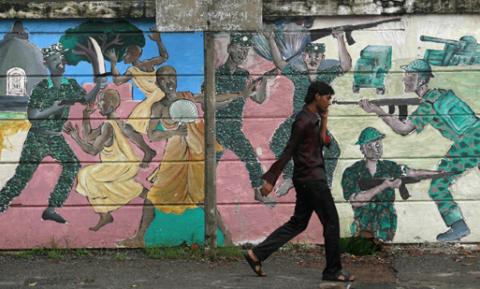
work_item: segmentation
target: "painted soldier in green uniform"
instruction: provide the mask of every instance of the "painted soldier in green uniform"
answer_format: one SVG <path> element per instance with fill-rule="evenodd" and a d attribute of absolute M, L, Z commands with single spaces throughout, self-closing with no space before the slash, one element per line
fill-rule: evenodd
<path fill-rule="evenodd" d="M 451 147 L 438 166 L 439 171 L 460 173 L 478 167 L 480 162 L 480 122 L 471 108 L 451 90 L 437 89 L 428 89 L 428 82 L 433 75 L 429 64 L 424 60 L 418 59 L 401 68 L 405 70 L 405 75 L 403 79 L 405 87 L 405 92 L 415 92 L 421 101 L 421 105 L 403 122 L 396 117 L 388 114 L 379 107 L 365 100 L 360 101 L 360 106 L 367 112 L 373 112 L 380 116 L 385 123 L 391 127 L 394 132 L 401 135 L 407 135 L 414 131 L 420 133 L 429 124 L 439 131 L 441 135 L 453 142 Z M 431 184 L 428 195 L 434 200 L 443 219 L 449 230 L 436 236 L 438 241 L 457 241 L 470 234 L 470 230 L 465 222 L 461 211 L 458 205 L 454 200 L 449 188 L 460 174 L 434 179 Z"/>
<path fill-rule="evenodd" d="M 260 87 L 255 91 L 256 83 L 251 81 L 249 72 L 243 68 L 239 67 L 246 59 L 252 44 L 251 38 L 251 34 L 245 33 L 232 33 L 230 37 L 230 42 L 227 49 L 228 57 L 225 63 L 216 69 L 216 94 L 232 94 L 232 100 L 224 103 L 226 105 L 217 106 L 216 117 L 216 134 L 217 140 L 224 148 L 232 151 L 245 164 L 248 171 L 252 189 L 259 188 L 262 184 L 262 179 L 263 171 L 253 147 L 242 130 L 242 126 L 243 110 L 248 97 L 258 103 L 262 103 L 265 99 L 265 92 L 268 79 L 265 77 L 260 83 Z M 260 201 L 273 203 L 273 200 L 267 197 L 263 197 L 257 192 L 254 197 Z M 217 154 L 217 164 L 223 155 L 223 151 Z"/>
<path fill-rule="evenodd" d="M 65 219 L 54 210 L 61 207 L 68 196 L 80 166 L 78 160 L 62 135 L 63 125 L 68 119 L 70 105 L 76 102 L 86 103 L 93 102 L 97 93 L 103 84 L 102 79 L 97 77 L 95 87 L 88 95 L 81 86 L 73 79 L 64 78 L 65 60 L 63 56 L 64 50 L 61 44 L 56 44 L 42 50 L 45 64 L 49 70 L 50 77 L 40 82 L 32 92 L 28 105 L 28 116 L 31 126 L 24 144 L 18 166 L 14 176 L 5 184 L 0 193 L 0 212 L 6 211 L 12 199 L 21 193 L 44 158 L 49 155 L 62 165 L 62 172 L 53 191 L 50 196 L 47 208 L 43 211 L 42 219 L 54 221 L 60 223 L 66 223 Z"/>
<path fill-rule="evenodd" d="M 287 77 L 293 82 L 294 86 L 293 107 L 292 116 L 287 119 L 278 127 L 273 136 L 269 147 L 278 159 L 290 136 L 290 129 L 295 118 L 295 114 L 302 110 L 304 103 L 304 97 L 311 82 L 316 81 L 321 81 L 330 84 L 337 77 L 350 70 L 352 65 L 352 61 L 345 44 L 344 35 L 343 31 L 333 31 L 332 36 L 338 40 L 339 61 L 329 59 L 325 59 L 325 45 L 322 43 L 311 43 L 307 44 L 302 54 L 304 67 L 301 69 L 297 68 L 292 61 L 288 62 L 283 59 L 279 49 L 275 41 L 274 32 L 263 32 L 268 41 L 275 66 Z M 338 144 L 332 134 L 328 132 L 331 139 L 330 145 L 324 147 L 325 168 L 329 185 L 331 188 L 333 175 L 340 153 L 340 149 Z M 293 163 L 291 162 L 284 168 L 284 181 L 275 193 L 279 196 L 286 194 L 293 186 L 292 178 L 293 174 Z"/>
<path fill-rule="evenodd" d="M 386 136 L 372 127 L 367 127 L 361 132 L 356 144 L 360 146 L 360 150 L 364 156 L 364 159 L 356 162 L 344 170 L 341 183 L 345 200 L 350 202 L 354 211 L 354 220 L 351 226 L 352 235 L 370 238 L 374 238 L 384 241 L 389 241 L 393 240 L 397 226 L 397 215 L 394 207 L 395 195 L 395 188 L 399 188 L 402 181 L 398 178 L 402 176 L 413 177 L 426 176 L 434 174 L 439 172 L 424 170 L 415 170 L 388 160 L 381 160 L 383 153 L 383 146 L 382 139 Z M 359 180 L 366 181 L 370 181 L 376 179 L 386 179 L 382 183 L 367 190 L 362 190 L 359 185 Z"/>

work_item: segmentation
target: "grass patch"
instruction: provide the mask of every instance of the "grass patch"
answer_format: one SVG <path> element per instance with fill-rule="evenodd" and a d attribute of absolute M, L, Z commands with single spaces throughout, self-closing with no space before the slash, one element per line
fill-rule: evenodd
<path fill-rule="evenodd" d="M 47 258 L 49 259 L 56 260 L 60 260 L 64 259 L 70 250 L 60 249 L 46 249 L 47 253 Z"/>
<path fill-rule="evenodd" d="M 228 246 L 226 247 L 220 247 L 216 249 L 216 256 L 219 257 L 228 258 L 226 259 L 233 258 L 241 258 L 243 255 L 243 251 L 241 247 L 237 246 Z"/>
<path fill-rule="evenodd" d="M 149 247 L 143 249 L 147 257 L 157 259 L 185 259 L 202 260 L 208 257 L 204 254 L 204 248 L 195 244 L 191 246 L 182 245 L 184 246 L 166 247 Z M 213 259 L 217 258 L 226 259 L 239 259 L 242 255 L 242 248 L 235 246 L 230 246 L 226 247 L 220 247 L 215 249 L 212 253 L 209 258 Z"/>
<path fill-rule="evenodd" d="M 380 243 L 375 241 L 374 239 L 358 237 L 349 237 L 347 238 L 341 238 L 340 243 L 341 251 L 349 254 L 358 256 L 373 255 L 381 251 L 382 247 Z"/>
<path fill-rule="evenodd" d="M 147 257 L 157 259 L 182 259 L 189 258 L 193 257 L 197 255 L 199 250 L 195 250 L 185 246 L 180 246 L 176 247 L 148 247 L 144 249 L 145 253 L 146 253 Z"/>
<path fill-rule="evenodd" d="M 115 258 L 116 261 L 122 262 L 126 260 L 127 258 L 127 257 L 125 253 L 116 253 L 114 258 Z"/>

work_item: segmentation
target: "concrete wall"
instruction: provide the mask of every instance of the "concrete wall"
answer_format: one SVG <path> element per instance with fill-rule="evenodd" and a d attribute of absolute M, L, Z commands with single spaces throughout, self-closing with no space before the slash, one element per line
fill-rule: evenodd
<path fill-rule="evenodd" d="M 38 161 L 25 141 L 31 131 L 24 102 L 12 110 L 2 101 L 0 175 L 0 198 L 7 205 L 8 195 L 18 195 L 0 216 L 1 248 L 153 246 L 203 242 L 203 217 L 202 106 L 197 102 L 198 118 L 188 125 L 187 137 L 177 136 L 155 141 L 143 132 L 144 141 L 155 150 L 156 155 L 146 168 L 140 168 L 138 162 L 90 155 L 69 135 L 61 133 L 66 142 L 61 152 L 73 151 L 84 173 L 74 174 L 74 182 L 64 182 L 59 177 L 63 166 L 70 168 L 76 164 L 62 154 L 55 159 L 47 154 Z M 217 168 L 217 197 L 221 223 L 218 229 L 219 244 L 258 242 L 292 215 L 295 195 L 293 190 L 281 198 L 272 194 L 275 207 L 255 201 L 252 187 L 258 185 L 259 175 L 269 167 L 275 159 L 271 143 L 276 130 L 292 114 L 294 91 L 306 88 L 294 84 L 290 79 L 306 76 L 298 72 L 287 76 L 279 74 L 268 81 L 265 100 L 260 104 L 251 98 L 229 111 L 218 109 L 218 124 L 230 120 L 225 129 L 219 129 L 218 138 L 223 152 Z M 477 122 L 458 134 L 458 139 L 467 139 L 466 148 L 458 140 L 452 141 L 442 135 L 443 131 L 427 125 L 423 131 L 403 136 L 396 134 L 376 115 L 364 111 L 357 105 L 331 106 L 329 129 L 338 143 L 338 162 L 332 170 L 332 190 L 341 218 L 342 236 L 350 236 L 353 213 L 351 205 L 344 197 L 344 188 L 341 183 L 345 170 L 363 157 L 356 142 L 361 131 L 366 127 L 375 127 L 385 135 L 383 158 L 411 168 L 435 170 L 454 143 L 467 149 L 465 154 L 450 155 L 452 161 L 478 163 L 479 153 L 478 111 L 478 46 L 461 41 L 452 59 L 440 66 L 441 52 L 429 60 L 435 77 L 430 80 L 429 87 L 450 90 L 469 108 L 458 113 L 447 107 L 440 115 L 454 117 L 458 126 L 473 119 Z M 444 50 L 444 44 L 421 41 L 419 36 L 429 36 L 457 40 L 464 36 L 480 37 L 475 24 L 479 21 L 478 16 L 404 16 L 395 21 L 352 33 L 356 43 L 346 48 L 352 59 L 352 68 L 330 79 L 338 101 L 368 99 L 417 97 L 415 93 L 404 93 L 402 66 L 416 59 L 423 59 L 427 50 Z M 383 222 L 394 235 L 393 242 L 413 242 L 434 241 L 437 234 L 448 229 L 429 193 L 430 181 L 407 185 L 412 197 L 404 202 L 396 190 L 394 204 L 388 201 L 396 210 L 398 224 Z M 163 33 L 161 37 L 169 56 L 159 67 L 169 64 L 175 68 L 178 78 L 178 91 L 200 94 L 203 80 L 203 33 Z M 81 43 L 87 36 L 94 37 L 101 44 L 104 31 L 121 25 L 110 21 L 93 27 L 105 27 L 98 31 L 86 28 L 87 20 L 24 20 L 23 24 L 28 32 L 28 39 L 17 40 L 30 51 L 27 64 L 8 62 L 8 67 L 38 67 L 39 61 L 29 57 L 63 38 L 69 29 L 81 28 L 76 35 Z M 267 27 L 276 27 L 278 35 L 291 40 L 286 47 L 296 52 L 303 48 L 301 40 L 314 35 L 304 31 L 349 24 L 358 24 L 385 19 L 381 17 L 315 17 L 306 22 L 282 18 Z M 464 170 L 459 167 L 448 167 L 452 171 L 462 171 L 450 190 L 472 232 L 461 240 L 467 242 L 479 241 L 478 222 L 478 168 Z M 106 36 L 109 41 L 117 35 L 121 41 L 111 46 L 120 51 L 131 41 L 143 47 L 141 61 L 159 56 L 157 45 L 148 36 L 154 20 L 132 20 L 129 32 L 115 30 Z M 136 107 L 143 107 L 147 120 L 152 119 L 147 95 L 131 80 L 117 87 L 108 76 L 108 88 L 119 91 L 122 100 L 116 116 L 123 122 L 143 118 L 130 116 Z M 254 36 L 246 58 L 240 65 L 254 80 L 276 67 L 265 52 L 268 47 L 259 35 Z M 145 201 L 120 181 L 123 177 L 145 187 L 154 206 L 154 216 L 144 235 L 137 239 L 121 241 L 135 235 L 139 227 Z M 71 54 L 64 76 L 75 80 L 88 92 L 92 87 L 94 69 L 88 57 L 74 62 Z M 66 224 L 42 220 L 41 216 L 48 204 L 50 194 L 59 182 L 68 188 L 67 198 L 56 211 L 67 220 Z M 326 50 L 322 70 L 339 64 L 338 41 L 328 34 L 314 42 L 324 43 Z M 228 59 L 229 33 L 217 33 L 216 38 L 216 64 L 219 78 L 226 77 L 220 68 Z M 322 227 L 314 217 L 306 232 L 294 241 L 322 243 Z M 68 110 L 68 120 L 81 127 L 85 105 L 77 103 Z M 88 230 L 98 222 L 99 214 L 110 211 L 114 221 L 96 231 Z M 358 94 L 352 90 L 360 74 L 378 82 L 376 87 L 359 87 Z M 1 38 L 8 38 L 14 21 L 4 19 L 0 24 Z M 98 110 L 91 115 L 93 128 L 101 126 L 106 120 Z M 370 45 L 381 46 L 369 54 L 379 60 L 372 64 L 361 51 Z M 32 163 L 40 164 L 31 178 L 20 169 Z M 24 178 L 27 186 L 10 186 L 7 194 L 6 183 Z M 27 75 L 27 81 L 46 79 L 45 67 L 43 74 Z M 143 153 L 132 141 L 128 141 L 138 159 L 143 159 Z M 118 67 L 122 75 L 131 65 L 120 59 Z M 301 71 L 303 63 L 300 57 L 290 63 Z M 48 137 L 38 148 L 50 147 Z M 147 74 L 139 74 L 137 81 L 147 80 Z M 388 68 L 384 76 L 378 70 L 382 65 Z M 122 167 L 135 172 L 126 177 Z M 87 190 L 80 189 L 78 183 L 89 184 Z M 233 130 L 237 124 L 245 138 Z M 410 116 L 417 108 L 411 105 L 408 109 Z M 110 72 L 110 62 L 106 59 L 106 70 Z M 391 57 L 381 52 L 391 49 Z M 14 59 L 19 62 L 23 56 L 16 55 Z M 107 201 L 92 200 L 99 196 Z M 61 40 L 69 47 L 74 44 Z M 99 180 L 112 178 L 106 183 Z M 371 211 L 377 203 L 371 203 Z M 226 81 L 225 86 L 234 85 Z"/>

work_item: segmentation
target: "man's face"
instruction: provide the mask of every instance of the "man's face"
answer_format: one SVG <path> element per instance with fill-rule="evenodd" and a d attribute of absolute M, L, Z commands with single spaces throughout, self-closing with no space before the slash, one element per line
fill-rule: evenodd
<path fill-rule="evenodd" d="M 383 153 L 383 146 L 382 139 L 378 139 L 378 140 L 362 145 L 361 150 L 367 160 L 378 160 L 382 157 Z"/>
<path fill-rule="evenodd" d="M 157 84 L 160 88 L 160 89 L 166 93 L 175 93 L 177 88 L 177 81 L 175 73 L 172 71 L 167 74 L 163 75 L 157 77 Z"/>
<path fill-rule="evenodd" d="M 331 103 L 332 97 L 332 95 L 321 95 L 317 93 L 315 96 L 316 105 L 319 111 L 322 112 L 328 111 L 328 109 Z"/>
<path fill-rule="evenodd" d="M 404 91 L 408 93 L 409 92 L 415 92 L 419 85 L 418 74 L 419 73 L 411 72 L 405 72 L 404 75 L 403 79 L 404 85 Z"/>
<path fill-rule="evenodd" d="M 141 53 L 141 49 L 139 46 L 135 45 L 132 45 L 127 48 L 124 58 L 124 62 L 127 64 L 131 64 L 133 63 L 140 58 Z"/>
<path fill-rule="evenodd" d="M 306 52 L 303 54 L 303 58 L 304 62 L 307 66 L 308 67 L 318 67 L 320 64 L 324 59 L 324 54 L 319 52 Z"/>
<path fill-rule="evenodd" d="M 111 112 L 111 105 L 110 103 L 103 93 L 101 94 L 100 94 L 97 105 L 100 114 L 104 116 Z"/>
<path fill-rule="evenodd" d="M 230 44 L 228 48 L 229 57 L 230 57 L 233 62 L 237 65 L 239 65 L 243 63 L 246 59 L 248 55 L 250 48 L 251 47 L 246 46 L 242 46 L 238 44 Z"/>
<path fill-rule="evenodd" d="M 63 57 L 61 53 L 55 53 L 50 56 L 45 60 L 45 64 L 49 70 L 51 74 L 52 75 L 56 76 L 60 76 L 64 74 L 65 66 L 65 62 Z"/>

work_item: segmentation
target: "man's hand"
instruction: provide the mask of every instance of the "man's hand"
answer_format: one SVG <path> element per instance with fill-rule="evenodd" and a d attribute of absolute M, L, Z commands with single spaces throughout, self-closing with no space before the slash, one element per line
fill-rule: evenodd
<path fill-rule="evenodd" d="M 95 105 L 92 103 L 89 104 L 85 107 L 83 111 L 83 115 L 87 117 L 94 113 L 96 110 Z"/>
<path fill-rule="evenodd" d="M 67 105 L 65 104 L 61 104 L 64 103 L 60 100 L 57 100 L 56 102 L 55 100 L 50 108 L 53 114 L 55 114 L 60 111 L 62 111 Z"/>
<path fill-rule="evenodd" d="M 150 30 L 151 34 L 148 35 L 148 36 L 151 40 L 161 42 L 161 38 L 160 33 L 158 30 L 157 32 L 155 27 L 151 27 Z"/>
<path fill-rule="evenodd" d="M 338 40 L 338 39 L 343 40 L 344 38 L 344 33 L 345 35 L 344 31 L 340 30 L 333 30 L 332 33 L 332 37 Z"/>
<path fill-rule="evenodd" d="M 68 134 L 72 136 L 72 138 L 77 139 L 79 138 L 79 130 L 77 125 L 73 126 L 73 124 L 69 121 L 66 123 L 65 124 L 63 130 L 66 134 Z"/>
<path fill-rule="evenodd" d="M 359 105 L 365 112 L 369 113 L 373 113 L 380 114 L 382 110 L 380 107 L 372 103 L 368 100 L 366 99 L 362 99 L 361 101 L 360 99 Z"/>
<path fill-rule="evenodd" d="M 186 136 L 188 132 L 188 129 L 187 124 L 183 123 L 181 123 L 174 132 L 175 135 L 182 136 Z"/>
<path fill-rule="evenodd" d="M 105 53 L 105 55 L 109 60 L 112 64 L 116 64 L 118 60 L 118 59 L 115 49 L 112 48 L 112 49 L 107 50 Z"/>
<path fill-rule="evenodd" d="M 273 185 L 269 183 L 266 181 L 265 180 L 260 189 L 260 191 L 263 197 L 264 196 L 268 196 L 273 190 Z"/>
<path fill-rule="evenodd" d="M 401 179 L 397 179 L 399 178 L 395 179 L 388 179 L 384 181 L 382 185 L 386 187 L 387 188 L 393 188 L 395 189 L 400 187 L 402 183 Z"/>
<path fill-rule="evenodd" d="M 95 81 L 96 85 L 99 86 L 99 87 L 101 90 L 105 89 L 108 85 L 108 81 L 106 77 L 97 77 Z"/>
<path fill-rule="evenodd" d="M 320 111 L 319 114 L 322 120 L 324 120 L 328 118 L 329 111 L 328 108 L 327 109 Z"/>
<path fill-rule="evenodd" d="M 267 40 L 274 39 L 275 35 L 273 26 L 267 26 L 263 31 L 262 29 L 262 34 Z"/>
<path fill-rule="evenodd" d="M 252 80 L 253 79 L 249 78 L 246 81 L 245 86 L 241 94 L 241 97 L 250 97 L 256 90 L 257 82 Z"/>

